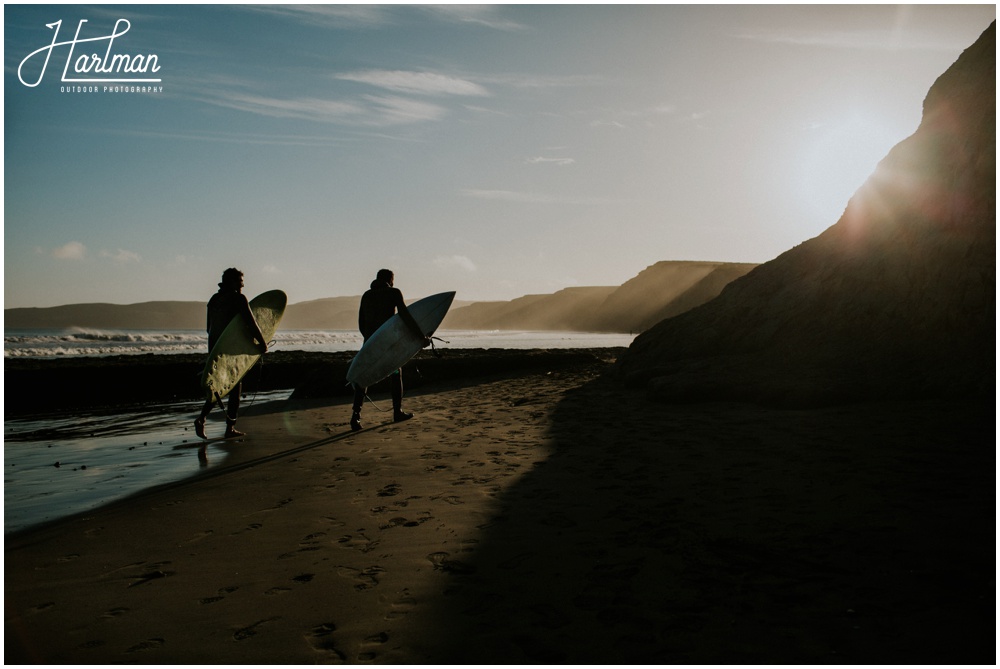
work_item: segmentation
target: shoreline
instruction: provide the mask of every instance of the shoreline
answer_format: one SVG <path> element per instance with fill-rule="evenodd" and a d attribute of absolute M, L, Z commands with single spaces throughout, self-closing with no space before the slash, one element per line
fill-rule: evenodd
<path fill-rule="evenodd" d="M 350 433 L 348 398 L 285 401 L 281 408 L 260 406 L 240 420 L 251 436 L 231 449 L 245 464 L 6 539 L 6 661 L 66 663 L 677 663 L 985 664 L 994 562 L 989 546 L 992 529 L 979 518 L 992 496 L 993 442 L 980 434 L 992 408 L 944 401 L 887 402 L 794 411 L 721 401 L 680 406 L 657 404 L 607 378 L 610 361 L 592 361 L 431 384 L 406 396 L 415 419 L 397 424 L 366 406 L 366 430 Z"/>
<path fill-rule="evenodd" d="M 139 354 L 113 356 L 45 359 L 29 358 L 4 359 L 4 376 L 8 387 L 18 389 L 5 395 L 5 416 L 16 417 L 135 406 L 148 403 L 190 401 L 203 398 L 198 382 L 207 357 L 202 354 Z M 403 367 L 406 387 L 416 389 L 425 384 L 533 368 L 538 365 L 567 364 L 593 358 L 603 359 L 619 355 L 626 348 L 589 348 L 585 349 L 437 349 L 442 357 L 434 357 L 429 350 L 423 351 Z M 350 394 L 345 384 L 339 384 L 356 352 L 328 352 L 276 351 L 267 354 L 244 378 L 244 394 L 262 391 L 297 389 L 299 397 L 335 397 Z"/>
<path fill-rule="evenodd" d="M 59 377 L 59 386 L 69 391 L 85 382 L 88 393 L 49 411 L 36 404 L 33 411 L 9 416 L 13 397 L 7 404 L 5 461 L 9 466 L 6 483 L 5 536 L 79 516 L 161 486 L 170 487 L 201 476 L 246 459 L 244 439 L 222 440 L 221 413 L 210 413 L 206 442 L 194 436 L 190 423 L 201 408 L 201 399 L 171 397 L 167 402 L 146 401 L 112 405 L 108 392 L 117 379 L 163 376 L 183 365 L 202 364 L 200 355 L 150 355 L 137 362 L 133 356 L 35 361 L 19 366 L 23 375 L 41 369 L 49 377 Z M 256 375 L 245 386 L 240 418 L 276 410 L 268 407 L 294 407 L 309 403 L 348 402 L 352 396 L 345 385 L 334 380 L 343 377 L 354 353 L 271 353 L 267 373 Z M 612 359 L 617 350 L 474 350 L 427 360 L 418 357 L 403 369 L 409 396 L 451 381 L 464 385 L 541 366 L 549 370 Z M 389 402 L 382 402 L 383 383 L 371 387 L 369 416 Z M 261 378 L 278 385 L 299 384 L 297 389 L 258 390 Z M 102 386 L 80 379 L 101 378 Z M 275 395 L 295 401 L 275 402 Z M 158 389 L 170 391 L 168 383 Z"/>

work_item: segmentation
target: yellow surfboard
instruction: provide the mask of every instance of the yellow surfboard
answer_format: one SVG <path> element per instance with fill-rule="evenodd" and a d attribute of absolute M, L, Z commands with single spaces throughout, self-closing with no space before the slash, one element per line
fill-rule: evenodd
<path fill-rule="evenodd" d="M 227 326 L 211 351 L 202 374 L 201 383 L 204 390 L 206 399 L 220 399 L 229 393 L 260 358 L 261 354 L 242 317 L 237 316 Z M 287 302 L 287 295 L 282 290 L 273 290 L 261 294 L 251 300 L 249 306 L 266 342 L 271 340 L 283 315 Z"/>

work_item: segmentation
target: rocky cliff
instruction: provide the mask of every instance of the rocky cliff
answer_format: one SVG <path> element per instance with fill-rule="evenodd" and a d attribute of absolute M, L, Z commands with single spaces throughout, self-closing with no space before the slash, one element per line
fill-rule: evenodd
<path fill-rule="evenodd" d="M 995 22 L 933 85 L 925 99 L 922 120 L 916 132 L 892 149 L 849 203 L 841 219 L 829 229 L 729 284 L 716 299 L 656 325 L 636 339 L 618 366 L 627 383 L 646 386 L 661 400 L 738 399 L 792 405 L 861 401 L 877 398 L 992 397 L 995 390 L 995 270 L 996 216 L 995 131 Z"/>

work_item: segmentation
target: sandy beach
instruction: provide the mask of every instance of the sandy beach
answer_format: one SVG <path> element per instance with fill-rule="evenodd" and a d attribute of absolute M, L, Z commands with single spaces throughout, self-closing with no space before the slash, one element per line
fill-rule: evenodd
<path fill-rule="evenodd" d="M 610 663 L 991 663 L 995 592 L 993 407 L 945 402 L 872 403 L 797 410 L 733 403 L 661 404 L 618 383 L 607 355 L 584 359 L 537 359 L 534 365 L 425 384 L 409 393 L 405 404 L 417 417 L 398 425 L 370 405 L 364 409 L 365 431 L 350 433 L 348 396 L 254 404 L 239 423 L 249 437 L 225 444 L 227 460 L 201 475 L 68 520 L 5 537 L 5 663 L 89 664 L 94 663 Z M 373 399 L 385 410 L 389 399 L 376 393 Z"/>

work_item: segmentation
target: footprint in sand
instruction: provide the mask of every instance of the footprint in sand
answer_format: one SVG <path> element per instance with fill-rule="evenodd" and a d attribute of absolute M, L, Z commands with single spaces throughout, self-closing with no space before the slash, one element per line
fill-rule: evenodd
<path fill-rule="evenodd" d="M 123 615 L 129 611 L 129 609 L 124 607 L 117 607 L 109 610 L 104 613 L 101 617 L 109 619 L 119 617 Z"/>
<path fill-rule="evenodd" d="M 401 618 L 410 613 L 416 607 L 416 600 L 410 596 L 409 591 L 404 589 L 399 595 L 395 601 L 390 604 L 389 611 L 385 616 L 386 620 L 393 620 Z"/>
<path fill-rule="evenodd" d="M 395 517 L 386 522 L 387 523 L 380 524 L 379 529 L 384 530 L 405 525 L 409 522 L 405 517 Z"/>
<path fill-rule="evenodd" d="M 127 653 L 132 653 L 157 649 L 161 647 L 165 644 L 165 640 L 161 638 L 153 638 L 138 643 L 132 646 L 125 651 Z"/>
<path fill-rule="evenodd" d="M 438 496 L 432 496 L 430 499 L 433 501 L 443 500 L 444 501 L 451 505 L 460 505 L 464 503 L 460 497 L 455 495 L 440 495 Z"/>
<path fill-rule="evenodd" d="M 383 631 L 365 638 L 362 644 L 362 649 L 357 658 L 360 661 L 373 661 L 377 656 L 376 649 L 390 640 L 388 634 Z"/>
<path fill-rule="evenodd" d="M 257 634 L 257 628 L 264 624 L 278 620 L 278 617 L 273 617 L 267 619 L 261 620 L 249 626 L 236 630 L 233 635 L 234 640 L 241 641 L 254 636 Z"/>
<path fill-rule="evenodd" d="M 433 565 L 435 570 L 442 571 L 446 573 L 459 575 L 475 573 L 476 569 L 473 565 L 457 560 L 450 559 L 450 554 L 446 552 L 435 552 L 426 557 Z"/>
<path fill-rule="evenodd" d="M 323 537 L 327 535 L 321 531 L 310 534 L 303 538 L 299 545 L 313 544 L 318 543 L 318 540 Z"/>
<path fill-rule="evenodd" d="M 259 523 L 252 523 L 245 528 L 237 531 L 232 534 L 232 536 L 238 535 L 243 533 L 260 529 L 264 526 Z"/>
<path fill-rule="evenodd" d="M 175 574 L 175 571 L 167 571 L 157 568 L 171 564 L 168 562 L 150 565 L 151 570 L 139 575 L 128 577 L 132 582 L 126 587 L 131 588 L 147 584 L 152 582 Z"/>
<path fill-rule="evenodd" d="M 188 544 L 193 543 L 205 538 L 214 534 L 214 530 L 209 529 L 202 532 L 195 534 L 192 538 L 187 541 Z"/>
<path fill-rule="evenodd" d="M 291 588 L 277 586 L 266 590 L 264 594 L 269 595 L 277 595 L 286 593 L 291 591 Z"/>
<path fill-rule="evenodd" d="M 217 592 L 218 594 L 214 596 L 204 598 L 199 600 L 199 604 L 212 604 L 225 598 L 225 595 L 232 593 L 239 589 L 237 585 L 228 587 L 220 588 Z"/>
<path fill-rule="evenodd" d="M 320 539 L 326 536 L 326 532 L 316 532 L 306 536 L 300 542 L 298 552 L 313 551 L 319 550 L 322 548 Z"/>
<path fill-rule="evenodd" d="M 93 639 L 80 644 L 75 648 L 82 650 L 92 649 L 104 646 L 107 643 L 103 640 Z"/>
<path fill-rule="evenodd" d="M 348 534 L 341 537 L 337 542 L 345 548 L 359 549 L 362 553 L 368 553 L 378 546 L 379 542 L 372 540 L 362 534 L 352 535 Z"/>
<path fill-rule="evenodd" d="M 316 650 L 333 654 L 338 660 L 342 661 L 346 660 L 346 656 L 336 648 L 334 641 L 331 637 L 336 630 L 336 625 L 331 622 L 327 622 L 314 627 L 310 632 L 307 638 L 311 644 Z"/>
<path fill-rule="evenodd" d="M 357 581 L 354 588 L 359 591 L 367 590 L 376 587 L 379 583 L 379 576 L 386 571 L 381 567 L 377 566 L 371 566 L 361 570 L 351 567 L 343 565 L 339 567 L 339 575 L 346 578 L 350 578 Z"/>

